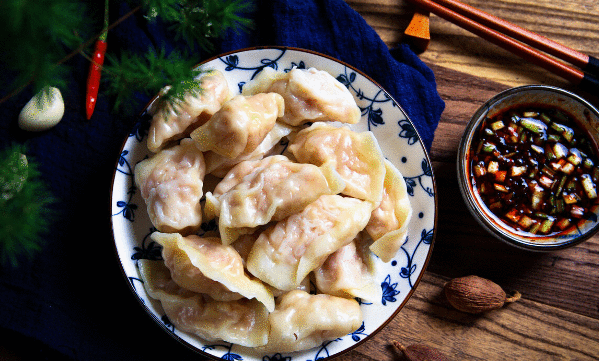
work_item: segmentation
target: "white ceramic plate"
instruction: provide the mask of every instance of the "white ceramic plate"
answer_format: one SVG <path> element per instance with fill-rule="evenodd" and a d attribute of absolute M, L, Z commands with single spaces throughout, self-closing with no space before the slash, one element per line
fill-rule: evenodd
<path fill-rule="evenodd" d="M 319 347 L 297 353 L 274 353 L 266 355 L 251 352 L 226 342 L 208 342 L 180 331 L 165 316 L 158 302 L 148 297 L 138 273 L 137 263 L 139 259 L 160 259 L 160 247 L 148 238 L 153 229 L 148 217 L 145 204 L 134 182 L 133 171 L 136 163 L 149 154 L 146 144 L 149 116 L 143 112 L 140 121 L 125 142 L 115 170 L 111 199 L 112 207 L 111 217 L 116 249 L 123 271 L 130 283 L 132 291 L 155 321 L 176 339 L 199 352 L 209 357 L 232 360 L 273 361 L 313 361 L 337 355 L 358 345 L 383 328 L 399 311 L 411 295 L 423 274 L 431 253 L 436 224 L 436 201 L 435 186 L 431 163 L 413 125 L 399 105 L 382 89 L 364 74 L 348 65 L 321 54 L 294 48 L 276 47 L 242 50 L 222 55 L 204 63 L 201 67 L 218 69 L 225 74 L 231 89 L 238 91 L 266 66 L 285 71 L 293 67 L 308 68 L 312 67 L 327 71 L 349 88 L 362 112 L 361 122 L 351 127 L 357 131 L 372 131 L 378 140 L 385 156 L 399 169 L 406 181 L 413 211 L 407 241 L 391 262 L 385 263 L 379 260 L 378 280 L 384 294 L 379 304 L 361 304 L 364 320 L 362 327 L 339 339 L 327 341 Z"/>

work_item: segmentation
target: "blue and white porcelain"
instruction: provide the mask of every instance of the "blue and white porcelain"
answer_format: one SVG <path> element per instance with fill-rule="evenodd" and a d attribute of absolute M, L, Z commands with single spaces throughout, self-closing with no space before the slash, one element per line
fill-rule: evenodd
<path fill-rule="evenodd" d="M 202 354 L 215 359 L 254 361 L 312 361 L 324 359 L 337 355 L 359 345 L 378 332 L 397 314 L 413 293 L 423 274 L 431 254 L 436 229 L 437 197 L 431 162 L 414 126 L 400 106 L 379 86 L 366 75 L 348 65 L 324 55 L 300 49 L 280 47 L 241 50 L 219 56 L 200 65 L 204 69 L 217 69 L 224 73 L 232 90 L 238 92 L 266 66 L 285 71 L 294 67 L 305 68 L 312 67 L 327 71 L 347 87 L 354 96 L 362 112 L 361 121 L 352 127 L 357 131 L 372 131 L 378 140 L 385 157 L 393 163 L 404 176 L 414 213 L 409 225 L 409 234 L 406 242 L 391 262 L 385 263 L 379 260 L 377 278 L 384 295 L 379 303 L 361 303 L 364 319 L 363 326 L 342 338 L 325 342 L 319 347 L 300 352 L 262 354 L 225 342 L 207 342 L 197 337 L 178 330 L 168 319 L 162 310 L 159 302 L 148 297 L 138 273 L 137 263 L 139 259 L 161 259 L 159 246 L 150 239 L 153 228 L 146 211 L 146 206 L 134 182 L 133 172 L 135 164 L 149 155 L 146 145 L 149 116 L 144 112 L 138 124 L 125 142 L 115 169 L 112 193 L 112 224 L 116 250 L 123 271 L 135 296 L 154 320 L 171 336 Z M 215 225 L 205 224 L 202 229 L 208 230 Z"/>

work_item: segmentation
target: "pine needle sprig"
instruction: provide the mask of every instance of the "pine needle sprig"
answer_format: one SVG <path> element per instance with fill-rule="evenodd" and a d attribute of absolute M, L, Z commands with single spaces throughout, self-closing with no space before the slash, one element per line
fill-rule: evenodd
<path fill-rule="evenodd" d="M 151 20 L 160 17 L 165 23 L 170 24 L 169 29 L 175 32 L 175 40 L 184 40 L 193 51 L 196 44 L 205 50 L 213 50 L 213 39 L 223 36 L 228 29 L 236 31 L 250 29 L 253 23 L 239 14 L 251 10 L 253 6 L 250 2 L 239 0 L 204 0 L 200 1 L 162 0 L 144 0 L 144 7 L 148 15 L 145 17 Z"/>
<path fill-rule="evenodd" d="M 47 229 L 52 219 L 52 214 L 48 206 L 55 202 L 44 182 L 40 178 L 36 163 L 25 158 L 25 145 L 13 145 L 0 152 L 0 209 L 3 209 L 0 213 L 0 265 L 17 267 L 22 258 L 30 259 L 42 249 L 44 242 L 42 235 Z"/>
<path fill-rule="evenodd" d="M 194 80 L 201 74 L 201 70 L 194 69 L 195 62 L 188 56 L 178 51 L 174 51 L 167 55 L 165 49 L 157 51 L 151 50 L 144 55 L 125 53 L 119 58 L 107 55 L 108 63 L 104 67 L 103 71 L 108 75 L 109 80 L 106 85 L 106 93 L 115 96 L 114 106 L 115 110 L 127 113 L 131 111 L 131 107 L 138 107 L 129 100 L 134 98 L 135 93 L 152 96 L 163 90 L 166 84 L 170 86 L 160 99 L 173 105 L 183 100 L 186 93 L 200 91 L 200 83 Z"/>

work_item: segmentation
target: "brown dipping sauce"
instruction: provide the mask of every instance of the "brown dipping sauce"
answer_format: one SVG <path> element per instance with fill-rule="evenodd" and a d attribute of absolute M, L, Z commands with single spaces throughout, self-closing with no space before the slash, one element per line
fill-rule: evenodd
<path fill-rule="evenodd" d="M 478 132 L 474 136 L 469 154 L 473 187 L 490 211 L 508 225 L 516 230 L 539 236 L 545 236 L 562 232 L 593 215 L 592 208 L 598 203 L 597 186 L 599 179 L 599 164 L 590 138 L 574 121 L 572 117 L 558 110 L 533 106 L 521 106 L 509 109 L 483 121 Z"/>

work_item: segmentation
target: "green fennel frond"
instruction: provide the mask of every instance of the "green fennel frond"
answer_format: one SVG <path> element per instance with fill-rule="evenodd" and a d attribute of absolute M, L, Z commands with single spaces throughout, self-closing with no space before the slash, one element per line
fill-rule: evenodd
<path fill-rule="evenodd" d="M 194 68 L 195 62 L 190 57 L 174 50 L 168 56 L 164 50 L 157 52 L 150 50 L 144 56 L 127 53 L 118 58 L 107 55 L 108 63 L 103 67 L 109 81 L 106 86 L 106 93 L 115 96 L 114 110 L 128 112 L 132 110 L 126 107 L 139 105 L 130 102 L 124 103 L 123 99 L 132 99 L 135 93 L 151 96 L 155 95 L 167 85 L 171 87 L 162 98 L 162 101 L 167 101 L 172 104 L 183 100 L 185 93 L 192 91 L 200 91 L 199 83 L 195 79 L 202 71 Z"/>
<path fill-rule="evenodd" d="M 144 7 L 148 15 L 146 17 L 150 20 L 159 16 L 169 27 L 175 34 L 175 40 L 184 40 L 193 51 L 195 44 L 206 50 L 213 50 L 212 40 L 224 35 L 227 28 L 236 31 L 248 29 L 252 26 L 251 20 L 241 17 L 241 13 L 251 10 L 252 6 L 250 2 L 241 0 L 203 0 L 199 1 L 163 0 L 144 0 Z"/>
<path fill-rule="evenodd" d="M 69 52 L 79 46 L 82 42 L 77 33 L 83 29 L 85 22 L 84 15 L 85 7 L 84 2 L 71 0 L 2 0 L 0 4 L 0 33 L 2 37 L 0 44 L 0 63 L 4 64 L 18 75 L 12 83 L 0 85 L 11 88 L 17 88 L 33 81 L 35 93 L 49 85 L 65 89 L 65 75 L 68 71 L 67 66 L 59 63 Z"/>
<path fill-rule="evenodd" d="M 5 266 L 9 265 L 14 267 L 18 266 L 19 262 L 23 257 L 31 259 L 34 255 L 42 249 L 44 241 L 42 237 L 52 219 L 51 212 L 48 207 L 54 200 L 46 186 L 40 178 L 36 163 L 25 158 L 25 147 L 21 145 L 13 145 L 0 152 L 0 209 L 3 209 L 0 213 L 0 265 Z"/>

